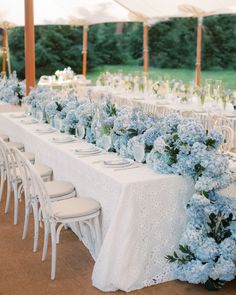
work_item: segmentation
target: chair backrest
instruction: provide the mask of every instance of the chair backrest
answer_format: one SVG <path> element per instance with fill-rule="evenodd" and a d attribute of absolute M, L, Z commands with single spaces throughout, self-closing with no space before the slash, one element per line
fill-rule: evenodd
<path fill-rule="evenodd" d="M 217 126 L 222 126 L 222 121 L 220 116 L 214 113 L 210 113 L 209 111 L 208 116 L 208 131 L 212 130 L 213 129 Z"/>
<path fill-rule="evenodd" d="M 193 112 L 193 119 L 198 122 L 202 124 L 204 128 L 205 131 L 209 130 L 208 129 L 208 115 L 205 113 Z"/>
<path fill-rule="evenodd" d="M 232 128 L 228 126 L 224 126 L 224 125 L 222 126 L 218 126 L 214 129 L 216 129 L 222 133 L 224 138 L 224 142 L 221 147 L 223 151 L 227 152 L 231 150 L 233 146 L 233 144 L 234 132 Z"/>
<path fill-rule="evenodd" d="M 15 148 L 13 148 L 16 160 L 20 170 L 23 183 L 24 187 L 25 188 L 27 193 L 30 194 L 30 198 L 38 198 L 42 208 L 43 216 L 45 218 L 47 218 L 52 215 L 52 213 L 49 196 L 48 196 L 46 188 L 44 184 L 43 180 L 35 168 L 30 161 L 28 161 L 20 151 Z"/>
<path fill-rule="evenodd" d="M 8 143 L 4 142 L 0 137 L 0 145 L 1 155 L 1 159 L 3 162 L 4 167 L 6 171 L 8 179 L 11 181 L 14 181 L 18 178 L 17 177 L 16 171 L 17 165 L 14 154 L 7 144 Z"/>

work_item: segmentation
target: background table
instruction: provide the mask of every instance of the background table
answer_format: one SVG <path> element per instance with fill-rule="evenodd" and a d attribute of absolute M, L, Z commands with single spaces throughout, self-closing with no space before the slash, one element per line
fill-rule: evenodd
<path fill-rule="evenodd" d="M 211 121 L 213 116 L 220 119 L 219 121 L 223 124 L 230 126 L 234 131 L 233 145 L 232 148 L 236 149 L 236 112 L 222 110 L 220 111 L 209 106 L 200 104 L 186 103 L 180 103 L 173 101 L 169 101 L 166 99 L 158 99 L 154 96 L 149 96 L 145 97 L 145 94 L 136 93 L 126 93 L 119 90 L 114 89 L 110 89 L 104 86 L 90 86 L 79 91 L 78 94 L 82 97 L 88 94 L 88 92 L 92 100 L 97 101 L 102 101 L 110 95 L 114 103 L 118 106 L 123 106 L 138 107 L 147 113 L 151 113 L 155 115 L 167 115 L 174 112 L 177 112 L 182 115 L 188 117 L 194 117 L 199 120 L 208 130 L 210 125 L 212 125 Z"/>

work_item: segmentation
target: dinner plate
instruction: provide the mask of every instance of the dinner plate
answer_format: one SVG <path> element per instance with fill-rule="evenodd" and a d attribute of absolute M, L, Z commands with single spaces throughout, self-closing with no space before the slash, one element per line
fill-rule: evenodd
<path fill-rule="evenodd" d="M 50 140 L 54 143 L 59 143 L 64 144 L 62 143 L 67 143 L 71 142 L 75 140 L 76 139 L 70 136 L 65 136 L 67 137 L 54 137 Z"/>
<path fill-rule="evenodd" d="M 46 127 L 44 128 L 38 128 L 34 131 L 37 133 L 42 134 L 46 134 L 55 132 L 56 130 L 51 127 Z"/>
<path fill-rule="evenodd" d="M 29 119 L 24 119 L 20 121 L 21 123 L 25 125 L 29 125 L 38 123 L 38 121 L 37 120 L 32 118 L 27 118 Z"/>
<path fill-rule="evenodd" d="M 13 113 L 15 114 L 11 114 L 10 117 L 13 118 L 17 118 L 15 119 L 20 118 L 25 118 L 26 116 L 26 114 L 24 113 Z"/>
<path fill-rule="evenodd" d="M 133 160 L 127 159 L 119 159 L 117 160 L 111 160 L 105 161 L 103 162 L 105 167 L 110 168 L 121 168 L 131 166 L 133 164 Z"/>
<path fill-rule="evenodd" d="M 95 146 L 90 146 L 92 147 L 87 147 L 75 149 L 75 151 L 77 154 L 86 155 L 92 154 L 96 153 L 101 152 L 101 149 Z"/>

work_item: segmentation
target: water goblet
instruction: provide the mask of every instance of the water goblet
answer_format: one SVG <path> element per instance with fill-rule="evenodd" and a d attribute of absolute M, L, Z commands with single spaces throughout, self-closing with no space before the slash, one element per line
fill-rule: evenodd
<path fill-rule="evenodd" d="M 36 114 L 36 118 L 39 122 L 43 122 L 43 112 L 39 110 L 38 110 Z"/>
<path fill-rule="evenodd" d="M 103 135 L 102 138 L 102 146 L 106 152 L 107 151 L 110 149 L 112 141 L 111 140 L 111 135 Z"/>
<path fill-rule="evenodd" d="M 57 117 L 54 119 L 54 124 L 56 129 L 59 130 L 63 129 L 62 128 L 62 124 L 63 122 L 61 121 L 63 120 Z"/>
<path fill-rule="evenodd" d="M 133 150 L 134 154 L 134 158 L 137 162 L 142 163 L 144 159 L 145 155 L 145 153 L 144 144 L 142 143 L 138 143 L 134 145 Z"/>
<path fill-rule="evenodd" d="M 83 125 L 79 124 L 77 124 L 76 129 L 76 137 L 80 140 L 82 140 L 84 138 L 85 134 L 85 127 Z"/>

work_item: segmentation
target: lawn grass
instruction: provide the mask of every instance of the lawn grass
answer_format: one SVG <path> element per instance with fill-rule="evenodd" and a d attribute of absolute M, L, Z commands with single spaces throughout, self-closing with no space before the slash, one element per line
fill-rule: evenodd
<path fill-rule="evenodd" d="M 195 71 L 190 69 L 171 69 L 167 68 L 163 69 L 154 68 L 150 67 L 149 72 L 150 77 L 154 79 L 165 76 L 171 79 L 175 79 L 184 81 L 186 83 L 194 81 L 195 75 Z M 207 71 L 202 71 L 201 76 L 201 82 L 203 86 L 205 79 L 222 80 L 225 87 L 226 88 L 232 89 L 236 90 L 236 71 L 230 70 L 211 70 Z M 135 72 L 142 72 L 144 68 L 140 66 L 118 65 L 104 65 L 95 68 L 88 72 L 87 78 L 92 80 L 94 84 L 98 76 L 101 72 L 108 71 L 112 73 L 116 72 L 121 69 L 125 74 Z"/>

